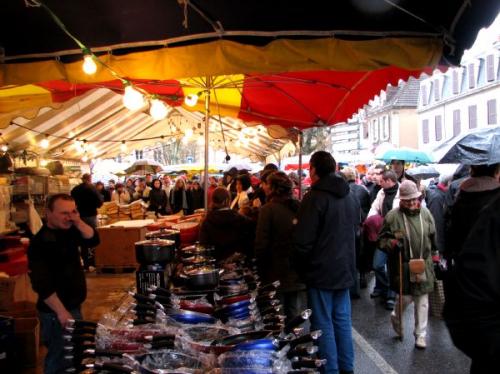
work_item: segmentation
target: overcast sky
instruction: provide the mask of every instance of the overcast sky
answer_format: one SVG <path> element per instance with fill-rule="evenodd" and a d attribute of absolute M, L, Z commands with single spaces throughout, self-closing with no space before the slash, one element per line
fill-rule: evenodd
<path fill-rule="evenodd" d="M 463 61 L 475 56 L 491 48 L 494 41 L 500 38 L 500 13 L 498 14 L 495 20 L 489 28 L 485 29 L 484 28 L 479 31 L 478 36 L 474 44 L 470 49 L 465 51 L 462 60 Z"/>

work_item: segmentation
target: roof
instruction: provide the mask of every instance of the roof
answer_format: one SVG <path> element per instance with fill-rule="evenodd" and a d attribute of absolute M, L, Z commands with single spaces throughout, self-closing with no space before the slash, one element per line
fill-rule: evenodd
<path fill-rule="evenodd" d="M 89 91 L 64 103 L 57 109 L 43 108 L 34 119 L 29 119 L 22 117 L 15 118 L 9 126 L 2 130 L 2 136 L 13 151 L 25 149 L 34 151 L 40 155 L 47 154 L 49 158 L 80 159 L 86 151 L 89 158 L 103 158 L 115 156 L 121 152 L 122 140 L 129 149 L 141 149 L 158 142 L 181 138 L 189 128 L 198 136 L 203 130 L 204 115 L 198 112 L 189 112 L 181 107 L 171 108 L 167 120 L 157 121 L 143 111 L 131 111 L 124 107 L 121 95 L 106 88 L 98 88 Z M 222 122 L 227 147 L 230 152 L 251 156 L 263 157 L 282 148 L 287 141 L 272 138 L 262 126 L 257 126 L 251 129 L 240 121 L 222 118 Z M 210 121 L 210 139 L 214 148 L 222 148 L 223 144 L 219 121 L 213 117 Z M 49 147 L 45 150 L 39 146 L 45 136 L 49 142 Z"/>

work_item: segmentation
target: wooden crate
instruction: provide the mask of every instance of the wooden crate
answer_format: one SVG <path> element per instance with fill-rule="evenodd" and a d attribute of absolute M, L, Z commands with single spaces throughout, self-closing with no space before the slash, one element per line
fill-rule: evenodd
<path fill-rule="evenodd" d="M 138 266 L 135 256 L 135 242 L 145 240 L 145 236 L 147 231 L 145 227 L 136 228 L 114 227 L 101 227 L 97 228 L 100 238 L 100 243 L 95 250 L 95 263 L 97 268 L 113 268 L 134 267 Z"/>

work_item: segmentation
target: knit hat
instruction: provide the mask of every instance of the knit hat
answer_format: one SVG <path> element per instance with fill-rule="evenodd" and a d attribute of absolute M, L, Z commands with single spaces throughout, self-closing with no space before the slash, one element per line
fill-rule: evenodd
<path fill-rule="evenodd" d="M 413 181 L 407 180 L 405 180 L 400 184 L 399 189 L 399 196 L 400 200 L 408 200 L 417 198 L 421 196 L 421 194 L 416 185 Z"/>

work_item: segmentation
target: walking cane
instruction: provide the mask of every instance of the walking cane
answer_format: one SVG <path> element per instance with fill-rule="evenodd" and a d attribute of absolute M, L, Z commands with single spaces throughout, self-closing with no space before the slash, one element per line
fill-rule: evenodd
<path fill-rule="evenodd" d="M 401 342 L 403 339 L 403 319 L 402 315 L 403 309 L 403 267 L 402 254 L 402 250 L 400 250 L 399 253 L 399 297 L 398 304 L 399 320 L 400 332 L 401 330 L 400 338 Z"/>

